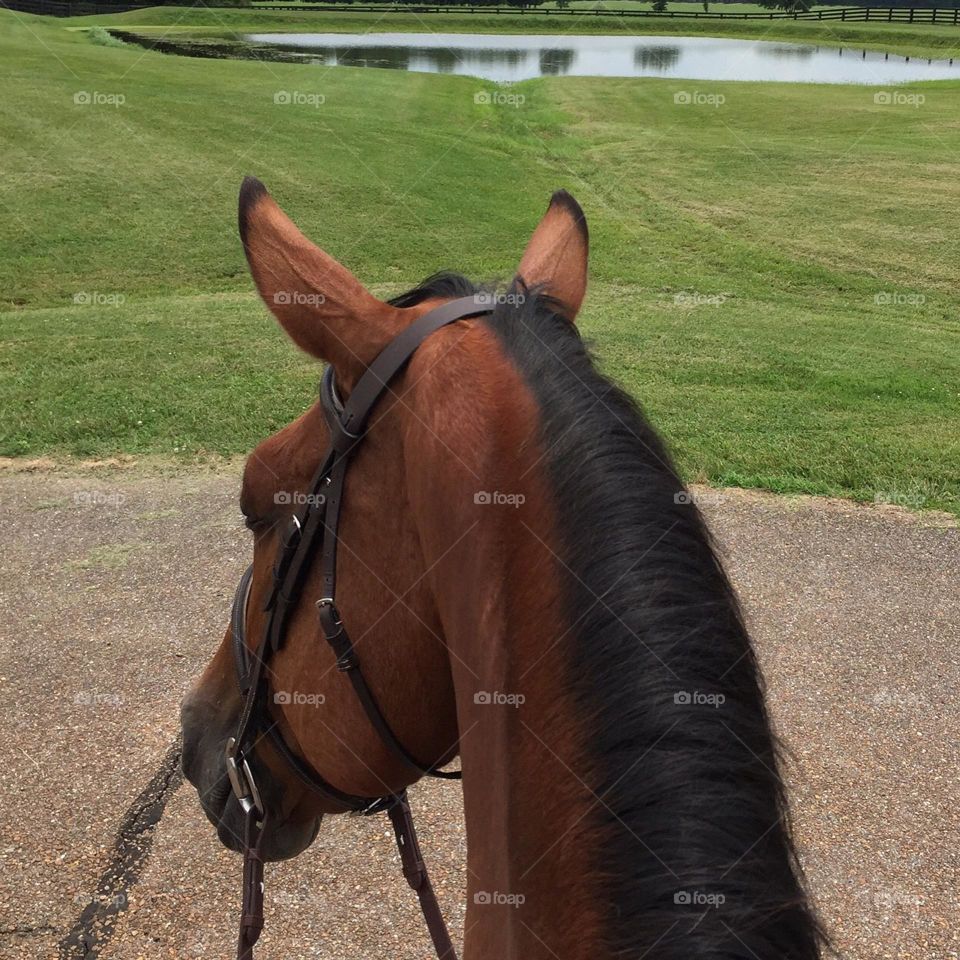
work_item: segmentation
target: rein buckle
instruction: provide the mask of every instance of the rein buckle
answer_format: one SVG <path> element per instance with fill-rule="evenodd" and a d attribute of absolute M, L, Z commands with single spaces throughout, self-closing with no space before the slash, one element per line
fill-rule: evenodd
<path fill-rule="evenodd" d="M 337 668 L 342 672 L 346 672 L 356 669 L 359 663 L 351 641 L 345 629 L 337 607 L 332 597 L 325 597 L 316 602 L 322 630 L 335 655 Z"/>
<path fill-rule="evenodd" d="M 240 755 L 235 738 L 231 737 L 227 742 L 225 750 L 225 762 L 227 774 L 232 789 L 243 812 L 248 815 L 255 811 L 261 820 L 265 813 L 260 794 L 252 774 L 248 761 Z"/>
<path fill-rule="evenodd" d="M 343 633 L 343 624 L 337 607 L 333 598 L 325 597 L 315 602 L 321 627 L 328 642 L 332 642 Z"/>

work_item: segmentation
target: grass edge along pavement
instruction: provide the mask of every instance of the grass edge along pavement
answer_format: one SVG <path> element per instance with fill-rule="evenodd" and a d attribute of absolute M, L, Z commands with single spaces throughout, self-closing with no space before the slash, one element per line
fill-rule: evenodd
<path fill-rule="evenodd" d="M 638 397 L 675 450 L 686 477 L 710 482 L 935 507 L 957 511 L 960 302 L 956 290 L 957 237 L 951 213 L 960 204 L 958 83 L 924 85 L 924 108 L 875 106 L 871 89 L 743 83 L 710 85 L 726 97 L 721 109 L 676 108 L 677 82 L 555 78 L 522 84 L 522 109 L 499 109 L 473 101 L 480 82 L 467 78 L 177 58 L 96 45 L 57 22 L 18 18 L 0 43 L 14 83 L 0 116 L 7 151 L 0 200 L 9 229 L 0 230 L 2 288 L 14 294 L 2 318 L 0 455 L 82 458 L 125 454 L 184 462 L 239 455 L 301 411 L 315 393 L 317 366 L 291 348 L 252 293 L 235 232 L 236 188 L 243 173 L 258 172 L 296 221 L 384 296 L 441 267 L 457 267 L 478 278 L 508 275 L 552 188 L 567 185 L 583 202 L 594 229 L 593 282 L 582 324 L 607 370 Z M 311 88 L 320 76 L 326 98 L 321 111 L 276 108 L 274 90 Z M 121 107 L 76 106 L 74 93 L 125 90 Z"/>

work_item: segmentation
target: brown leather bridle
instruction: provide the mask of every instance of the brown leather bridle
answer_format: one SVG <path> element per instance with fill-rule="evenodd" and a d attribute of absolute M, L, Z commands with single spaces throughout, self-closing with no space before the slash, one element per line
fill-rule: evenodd
<path fill-rule="evenodd" d="M 346 674 L 369 720 L 390 751 L 417 774 L 450 779 L 460 778 L 460 771 L 448 772 L 412 756 L 395 735 L 364 678 L 356 652 L 336 606 L 337 545 L 345 478 L 351 459 L 361 444 L 372 409 L 423 341 L 433 332 L 460 319 L 492 313 L 491 296 L 480 294 L 448 302 L 424 314 L 391 341 L 364 372 L 345 403 L 338 398 L 332 366 L 326 369 L 321 383 L 320 402 L 331 431 L 330 448 L 313 478 L 302 511 L 293 515 L 273 569 L 273 584 L 264 607 L 267 617 L 264 633 L 255 652 L 246 643 L 246 617 L 253 567 L 247 568 L 236 591 L 231 618 L 232 644 L 240 689 L 245 698 L 236 734 L 227 743 L 225 761 L 230 783 L 244 815 L 243 902 L 237 955 L 240 960 L 252 960 L 254 946 L 263 928 L 263 865 L 261 842 L 268 816 L 251 770 L 250 758 L 258 733 L 266 737 L 303 783 L 334 805 L 366 815 L 387 811 L 392 823 L 405 877 L 417 894 L 439 960 L 456 960 L 456 955 L 435 896 L 417 840 L 406 791 L 379 797 L 362 797 L 343 792 L 323 778 L 289 748 L 267 708 L 266 667 L 271 656 L 282 646 L 289 618 L 298 603 L 306 576 L 318 551 L 322 578 L 322 596 L 315 601 L 322 633 L 334 652 L 338 669 Z"/>

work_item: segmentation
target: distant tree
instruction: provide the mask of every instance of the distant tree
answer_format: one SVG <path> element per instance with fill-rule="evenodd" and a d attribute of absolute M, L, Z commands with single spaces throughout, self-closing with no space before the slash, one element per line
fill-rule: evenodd
<path fill-rule="evenodd" d="M 667 10 L 667 0 L 653 0 L 652 5 L 652 10 L 656 12 L 663 12 Z"/>
<path fill-rule="evenodd" d="M 800 12 L 809 10 L 812 6 L 813 0 L 757 0 L 758 5 L 767 9 L 780 9 L 791 12 Z"/>

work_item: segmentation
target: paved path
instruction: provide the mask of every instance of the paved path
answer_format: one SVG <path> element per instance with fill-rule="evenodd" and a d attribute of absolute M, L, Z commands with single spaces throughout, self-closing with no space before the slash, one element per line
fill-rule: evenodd
<path fill-rule="evenodd" d="M 240 861 L 219 847 L 190 790 L 181 787 L 173 752 L 179 698 L 221 637 L 233 587 L 250 549 L 235 506 L 237 472 L 146 474 L 134 469 L 65 474 L 48 471 L 0 474 L 4 550 L 0 568 L 0 721 L 5 732 L 0 751 L 0 958 L 84 957 L 83 941 L 99 943 L 93 954 L 111 960 L 231 956 Z M 751 493 L 706 493 L 704 505 L 746 606 L 768 677 L 772 710 L 796 760 L 790 777 L 804 862 L 836 943 L 847 960 L 949 960 L 960 952 L 960 818 L 957 787 L 960 666 L 960 531 L 940 519 L 815 500 L 787 501 Z M 401 880 L 385 818 L 327 820 L 314 847 L 295 862 L 269 867 L 268 920 L 260 957 L 356 960 L 423 958 L 430 953 L 413 897 Z M 464 839 L 456 784 L 432 784 L 415 789 L 418 822 L 441 899 L 458 935 L 462 918 Z"/>

